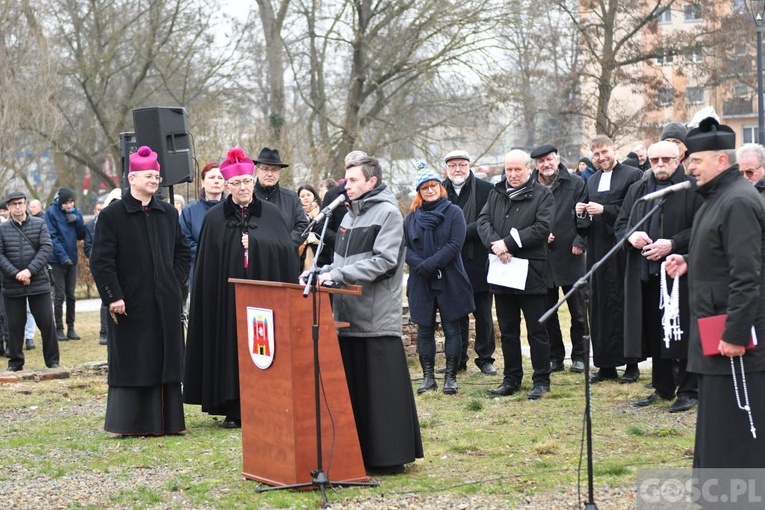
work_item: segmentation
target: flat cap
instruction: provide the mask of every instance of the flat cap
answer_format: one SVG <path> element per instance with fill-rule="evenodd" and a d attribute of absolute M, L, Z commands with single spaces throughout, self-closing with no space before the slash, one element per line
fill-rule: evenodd
<path fill-rule="evenodd" d="M 688 155 L 697 152 L 712 151 L 731 150 L 735 149 L 735 132 L 728 126 L 720 124 L 716 119 L 709 117 L 700 122 L 699 126 L 688 133 L 685 143 L 687 147 L 687 151 Z"/>
<path fill-rule="evenodd" d="M 6 207 L 7 209 L 7 203 L 12 200 L 24 199 L 26 200 L 26 196 L 23 192 L 19 191 L 13 191 L 8 194 L 5 198 L 3 203 Z"/>
<path fill-rule="evenodd" d="M 536 159 L 547 155 L 553 152 L 557 154 L 558 152 L 557 148 L 551 144 L 546 144 L 538 147 L 533 150 L 530 155 L 531 159 Z"/>
<path fill-rule="evenodd" d="M 461 150 L 453 150 L 447 154 L 444 158 L 444 162 L 447 163 L 451 160 L 456 159 L 463 159 L 469 161 L 470 163 L 471 159 L 467 151 Z"/>

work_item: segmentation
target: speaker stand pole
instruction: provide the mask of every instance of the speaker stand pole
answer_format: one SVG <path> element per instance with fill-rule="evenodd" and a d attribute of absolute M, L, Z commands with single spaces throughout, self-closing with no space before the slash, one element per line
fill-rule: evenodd
<path fill-rule="evenodd" d="M 586 343 L 585 369 L 584 373 L 585 381 L 585 416 L 588 481 L 588 499 L 585 505 L 585 510 L 597 510 L 597 506 L 594 500 L 592 432 L 592 423 L 589 363 L 590 357 L 590 333 L 588 313 L 589 305 L 589 298 L 585 296 L 585 322 L 587 335 L 583 339 Z M 562 305 L 569 297 L 581 287 L 589 283 L 589 289 L 592 290 L 591 279 L 594 273 L 609 259 L 622 248 L 629 236 L 645 223 L 655 212 L 661 208 L 666 199 L 663 197 L 657 200 L 657 204 L 620 239 L 615 244 L 601 259 L 595 262 L 587 273 L 581 277 L 563 297 L 538 320 L 539 324 L 544 324 Z M 633 205 L 633 211 L 635 206 L 638 202 Z"/>
<path fill-rule="evenodd" d="M 317 262 L 324 247 L 323 240 L 333 211 L 329 211 L 325 218 L 319 245 L 314 256 L 314 262 L 309 273 L 303 297 L 307 297 L 310 292 L 312 296 L 312 308 L 313 322 L 312 329 L 314 372 L 314 388 L 317 458 L 317 468 L 310 472 L 312 478 L 311 482 L 254 489 L 256 493 L 278 490 L 314 487 L 319 489 L 322 497 L 322 508 L 330 508 L 326 488 L 333 486 L 350 486 L 375 487 L 379 485 L 377 481 L 363 482 L 344 481 L 332 482 L 324 471 L 323 464 L 322 430 L 321 421 L 321 395 L 319 349 L 319 328 L 318 297 L 319 290 L 318 280 L 319 270 Z M 305 249 L 311 249 L 307 245 Z"/>

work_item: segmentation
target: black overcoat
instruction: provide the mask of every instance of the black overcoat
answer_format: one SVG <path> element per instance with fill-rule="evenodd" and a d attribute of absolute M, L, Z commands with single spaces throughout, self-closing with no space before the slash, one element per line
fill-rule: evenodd
<path fill-rule="evenodd" d="M 740 345 L 748 345 L 751 327 L 755 327 L 759 343 L 758 347 L 748 351 L 743 356 L 746 374 L 765 370 L 765 277 L 765 204 L 756 189 L 740 175 L 738 165 L 734 165 L 699 188 L 698 193 L 706 199 L 695 216 L 691 235 L 688 259 L 688 275 L 691 310 L 691 317 L 688 371 L 708 375 L 731 375 L 730 361 L 722 356 L 705 357 L 702 352 L 697 323 L 697 318 L 724 314 L 728 315 L 723 335 L 725 341 Z"/>
<path fill-rule="evenodd" d="M 202 405 L 202 410 L 211 414 L 228 414 L 228 404 L 239 400 L 236 310 L 233 284 L 228 283 L 228 278 L 240 278 L 297 283 L 299 275 L 298 256 L 291 239 L 289 230 L 278 208 L 255 197 L 246 209 L 248 218 L 243 221 L 242 210 L 229 196 L 223 202 L 212 207 L 204 217 L 198 244 L 189 315 L 189 327 L 184 375 L 184 399 L 186 403 Z M 248 233 L 249 245 L 248 269 L 244 269 L 244 250 L 241 240 L 245 227 Z"/>
<path fill-rule="evenodd" d="M 624 314 L 624 276 L 626 260 L 626 253 L 622 250 L 614 255 L 592 275 L 591 302 L 591 333 L 594 365 L 598 367 L 615 367 L 625 364 L 623 334 Z M 579 201 L 586 203 L 591 201 L 604 206 L 604 212 L 598 215 L 576 219 L 579 233 L 586 237 L 587 245 L 586 261 L 588 269 L 611 249 L 617 241 L 614 230 L 614 224 L 621 210 L 623 201 L 630 186 L 643 177 L 643 172 L 637 168 L 627 166 L 617 162 L 612 172 L 610 190 L 599 192 L 598 188 L 604 173 L 601 169 L 587 180 Z"/>
<path fill-rule="evenodd" d="M 554 198 L 555 212 L 551 228 L 555 238 L 553 242 L 548 244 L 548 269 L 552 276 L 554 287 L 560 287 L 574 284 L 585 273 L 585 255 L 573 255 L 572 250 L 573 245 L 586 251 L 586 242 L 577 232 L 576 226 L 575 207 L 577 201 L 581 195 L 586 182 L 579 176 L 569 172 L 563 164 L 559 164 L 558 171 L 558 177 L 550 188 Z M 532 174 L 533 181 L 538 182 L 538 171 Z"/>
<path fill-rule="evenodd" d="M 478 219 L 478 229 L 482 240 L 486 248 L 490 250 L 492 242 L 502 239 L 512 256 L 529 260 L 528 273 L 524 290 L 515 289 L 493 285 L 489 286 L 493 293 L 530 294 L 545 294 L 552 285 L 552 278 L 547 269 L 548 238 L 554 214 L 554 197 L 548 189 L 530 179 L 523 186 L 524 190 L 510 198 L 505 187 L 505 181 L 499 182 L 493 189 Z M 510 235 L 512 227 L 518 230 L 522 246 L 518 245 Z"/>
<path fill-rule="evenodd" d="M 465 240 L 461 251 L 461 255 L 465 269 L 474 291 L 476 293 L 489 291 L 489 286 L 486 279 L 488 267 L 488 251 L 481 240 L 478 230 L 477 218 L 484 206 L 493 187 L 492 183 L 476 178 L 472 171 L 464 184 L 458 196 L 450 179 L 443 181 L 447 191 L 448 199 L 462 209 L 466 224 L 466 231 Z"/>
<path fill-rule="evenodd" d="M 146 209 L 142 208 L 141 202 L 128 193 L 122 199 L 106 207 L 99 215 L 90 260 L 90 270 L 104 306 L 120 299 L 124 300 L 126 315 L 117 315 L 118 324 L 108 320 L 108 385 L 131 387 L 181 382 L 184 349 L 182 325 L 182 287 L 187 279 L 191 254 L 180 228 L 177 211 L 173 206 L 152 197 Z"/>
<path fill-rule="evenodd" d="M 624 355 L 629 358 L 645 358 L 651 356 L 651 348 L 643 334 L 643 324 L 646 317 L 660 317 L 659 302 L 656 303 L 656 310 L 644 314 L 641 278 L 641 266 L 644 258 L 640 251 L 625 240 L 626 260 L 624 313 Z M 664 204 L 655 214 L 659 216 L 661 235 L 656 239 L 668 239 L 672 241 L 672 253 L 687 253 L 694 215 L 702 203 L 702 199 L 695 191 L 695 178 L 685 174 L 679 167 L 668 180 L 671 186 L 688 180 L 693 183 L 692 188 L 668 195 Z M 652 171 L 646 173 L 644 178 L 630 187 L 614 227 L 619 240 L 652 209 L 657 202 L 638 202 L 638 198 L 657 190 L 657 181 Z M 679 341 L 671 341 L 669 349 L 661 341 L 661 357 L 668 359 L 687 359 L 689 328 L 689 306 L 687 278 L 683 276 L 680 280 L 680 324 L 683 334 Z M 649 219 L 638 230 L 647 232 Z M 630 220 L 630 213 L 636 201 L 637 205 Z M 667 283 L 670 287 L 673 282 L 668 276 Z"/>

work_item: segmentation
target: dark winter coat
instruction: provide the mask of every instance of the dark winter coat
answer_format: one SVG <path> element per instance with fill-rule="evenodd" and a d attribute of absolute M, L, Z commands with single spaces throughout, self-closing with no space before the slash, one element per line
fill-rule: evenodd
<path fill-rule="evenodd" d="M 223 201 L 221 200 L 209 200 L 201 199 L 188 205 L 181 210 L 180 221 L 181 229 L 191 250 L 192 257 L 191 261 L 189 282 L 191 283 L 196 257 L 198 241 L 204 216 L 212 207 Z"/>
<path fill-rule="evenodd" d="M 558 177 L 549 189 L 553 194 L 555 206 L 555 212 L 552 224 L 552 232 L 555 238 L 553 242 L 548 244 L 548 270 L 552 276 L 554 288 L 574 284 L 585 273 L 585 255 L 573 255 L 572 250 L 573 245 L 586 251 L 586 242 L 577 232 L 576 228 L 575 205 L 584 187 L 584 180 L 576 174 L 570 173 L 562 163 L 558 166 Z M 538 171 L 532 173 L 532 180 L 538 182 Z"/>
<path fill-rule="evenodd" d="M 478 230 L 485 247 L 490 250 L 492 242 L 503 239 L 511 256 L 529 260 L 527 279 L 524 290 L 490 285 L 492 293 L 544 294 L 552 284 L 552 276 L 547 269 L 548 239 L 553 221 L 555 208 L 553 194 L 547 189 L 530 178 L 523 186 L 524 191 L 510 199 L 504 180 L 495 186 L 478 218 Z M 518 230 L 522 247 L 518 246 L 509 233 L 513 227 Z"/>
<path fill-rule="evenodd" d="M 279 210 L 287 226 L 290 231 L 293 242 L 296 249 L 304 240 L 302 234 L 308 226 L 309 222 L 301 203 L 298 194 L 292 190 L 281 187 L 278 183 L 272 187 L 267 187 L 261 186 L 256 180 L 254 191 L 254 195 L 261 200 L 274 204 Z"/>
<path fill-rule="evenodd" d="M 89 221 L 85 225 L 85 233 L 83 250 L 85 255 L 89 260 L 91 253 L 92 249 L 94 240 L 97 216 Z"/>
<path fill-rule="evenodd" d="M 418 211 L 409 213 L 404 220 L 404 231 L 406 242 L 406 261 L 410 268 L 407 286 L 407 294 L 411 320 L 418 325 L 433 325 L 437 307 L 443 322 L 454 321 L 471 313 L 475 308 L 470 282 L 464 268 L 460 253 L 465 237 L 465 221 L 461 210 L 444 197 L 432 206 L 426 201 Z M 435 228 L 424 228 L 416 216 L 430 212 L 441 217 L 440 222 Z"/>
<path fill-rule="evenodd" d="M 461 252 L 463 263 L 469 279 L 473 287 L 474 292 L 489 292 L 489 287 L 486 279 L 488 267 L 488 256 L 489 252 L 483 244 L 478 231 L 477 219 L 486 202 L 493 187 L 491 183 L 479 179 L 471 172 L 463 186 L 459 195 L 455 191 L 452 182 L 448 179 L 443 182 L 447 192 L 448 199 L 462 209 L 466 224 L 466 231 L 465 240 Z"/>
<path fill-rule="evenodd" d="M 25 221 L 20 225 L 12 219 L 0 224 L 0 270 L 3 276 L 3 295 L 10 297 L 19 297 L 46 293 L 51 291 L 51 284 L 46 269 L 53 250 L 49 233 L 44 220 L 28 215 Z M 25 269 L 29 269 L 32 274 L 30 285 L 25 285 L 16 279 L 16 274 Z M 21 230 L 34 245 L 34 247 L 22 236 Z"/>
<path fill-rule="evenodd" d="M 125 300 L 126 315 L 117 315 L 118 324 L 108 320 L 108 333 L 109 385 L 134 387 L 181 382 L 184 345 L 181 319 L 182 313 L 181 290 L 187 279 L 191 254 L 180 228 L 176 208 L 153 197 L 144 212 L 141 202 L 128 193 L 122 199 L 104 208 L 99 215 L 90 261 L 91 272 L 104 306 L 119 300 Z"/>
<path fill-rule="evenodd" d="M 211 208 L 204 217 L 200 233 L 189 315 L 189 326 L 184 377 L 184 402 L 202 405 L 203 411 L 213 414 L 227 414 L 228 404 L 239 400 L 236 310 L 233 284 L 228 283 L 228 278 L 239 278 L 296 283 L 299 276 L 297 253 L 290 237 L 290 233 L 278 209 L 273 205 L 255 198 L 246 209 L 246 220 L 242 215 L 242 210 L 230 197 Z M 248 232 L 249 245 L 248 268 L 244 269 L 244 250 L 241 240 L 244 229 Z"/>
<path fill-rule="evenodd" d="M 741 176 L 738 165 L 734 165 L 696 190 L 705 200 L 694 219 L 688 255 L 689 300 L 691 304 L 691 317 L 688 371 L 708 375 L 731 375 L 730 361 L 722 356 L 705 357 L 702 352 L 697 323 L 698 318 L 724 314 L 728 315 L 722 338 L 727 342 L 739 345 L 748 345 L 751 327 L 754 325 L 759 342 L 758 346 L 743 355 L 746 373 L 765 371 L 765 264 L 765 204 L 752 184 Z M 759 401 L 753 405 L 763 405 Z"/>
<path fill-rule="evenodd" d="M 317 266 L 321 267 L 332 263 L 333 259 L 334 249 L 338 229 L 348 209 L 345 205 L 341 205 L 334 210 L 328 223 L 323 240 L 325 245 L 321 254 L 317 262 Z M 326 192 L 321 205 L 322 210 L 333 202 L 336 198 L 345 193 L 344 185 L 339 185 Z"/>
<path fill-rule="evenodd" d="M 624 313 L 624 355 L 629 358 L 645 358 L 651 356 L 651 349 L 643 335 L 643 326 L 646 313 L 643 309 L 642 280 L 650 272 L 642 270 L 646 259 L 642 256 L 641 252 L 625 240 L 626 259 Z M 695 178 L 684 173 L 678 168 L 668 180 L 668 186 L 687 181 L 693 182 L 693 188 L 668 195 L 664 204 L 654 215 L 659 215 L 660 233 L 656 236 L 651 236 L 652 240 L 665 239 L 672 241 L 672 253 L 687 253 L 694 215 L 702 203 L 702 198 L 695 190 Z M 654 207 L 657 202 L 637 202 L 642 196 L 657 190 L 657 181 L 652 171 L 645 174 L 645 178 L 632 185 L 629 189 L 614 227 L 619 240 Z M 682 277 L 679 282 L 680 304 L 680 324 L 683 334 L 680 341 L 671 341 L 669 349 L 661 342 L 662 357 L 668 359 L 687 359 L 688 350 L 689 324 L 689 307 L 687 277 Z M 637 230 L 648 232 L 651 218 Z M 661 316 L 656 302 L 656 311 L 651 311 L 652 316 Z M 630 219 L 630 213 L 636 201 L 637 205 Z M 662 260 L 656 261 L 656 266 L 661 265 Z M 667 283 L 671 286 L 672 280 L 668 278 Z"/>
<path fill-rule="evenodd" d="M 59 203 L 59 199 L 57 197 L 45 211 L 45 221 L 49 230 L 53 247 L 53 254 L 49 262 L 52 264 L 61 264 L 68 260 L 75 266 L 78 261 L 77 241 L 85 239 L 85 230 L 84 221 L 81 213 L 76 207 L 72 209 L 71 213 L 65 213 Z M 74 214 L 74 221 L 70 222 L 67 219 L 67 214 Z"/>

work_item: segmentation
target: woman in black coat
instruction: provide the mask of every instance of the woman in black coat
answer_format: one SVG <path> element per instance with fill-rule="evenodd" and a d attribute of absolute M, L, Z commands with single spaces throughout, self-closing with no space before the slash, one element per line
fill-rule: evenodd
<path fill-rule="evenodd" d="M 404 219 L 404 231 L 406 243 L 406 261 L 410 268 L 407 291 L 411 320 L 419 326 L 417 339 L 419 358 L 423 371 L 423 381 L 418 394 L 437 389 L 434 373 L 435 353 L 435 313 L 438 308 L 445 337 L 446 369 L 443 390 L 445 394 L 457 394 L 456 374 L 459 362 L 462 343 L 459 320 L 475 309 L 471 285 L 464 268 L 460 253 L 465 237 L 466 225 L 461 209 L 447 200 L 447 193 L 438 176 L 421 162 L 417 175 L 416 194 L 409 214 Z"/>

